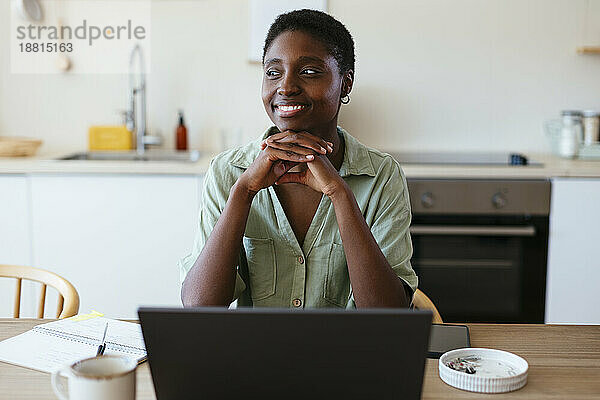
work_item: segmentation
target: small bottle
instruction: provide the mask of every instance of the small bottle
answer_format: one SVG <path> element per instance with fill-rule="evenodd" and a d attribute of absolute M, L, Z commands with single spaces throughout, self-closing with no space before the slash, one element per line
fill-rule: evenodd
<path fill-rule="evenodd" d="M 176 150 L 183 151 L 188 149 L 187 140 L 187 129 L 184 124 L 183 111 L 179 109 L 178 116 L 179 120 L 179 124 L 176 131 Z"/>
<path fill-rule="evenodd" d="M 600 125 L 600 114 L 598 111 L 588 110 L 584 110 L 583 113 L 584 142 L 585 145 L 590 145 L 599 141 Z"/>

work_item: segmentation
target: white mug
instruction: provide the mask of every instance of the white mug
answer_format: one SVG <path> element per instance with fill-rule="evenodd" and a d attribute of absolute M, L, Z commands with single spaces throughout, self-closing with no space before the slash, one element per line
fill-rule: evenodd
<path fill-rule="evenodd" d="M 137 361 L 119 356 L 105 355 L 81 360 L 52 373 L 51 381 L 54 392 L 62 400 L 135 400 L 136 388 L 136 373 Z M 65 391 L 64 384 L 60 383 L 58 378 L 62 375 L 68 378 L 68 395 Z"/>

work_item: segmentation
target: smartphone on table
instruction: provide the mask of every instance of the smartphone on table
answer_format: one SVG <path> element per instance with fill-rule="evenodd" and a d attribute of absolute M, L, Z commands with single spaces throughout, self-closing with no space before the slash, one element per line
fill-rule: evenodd
<path fill-rule="evenodd" d="M 429 343 L 428 354 L 428 358 L 434 358 L 439 359 L 441 355 L 448 351 L 460 348 L 470 347 L 470 341 L 469 330 L 467 326 L 463 325 L 435 324 L 432 324 Z"/>

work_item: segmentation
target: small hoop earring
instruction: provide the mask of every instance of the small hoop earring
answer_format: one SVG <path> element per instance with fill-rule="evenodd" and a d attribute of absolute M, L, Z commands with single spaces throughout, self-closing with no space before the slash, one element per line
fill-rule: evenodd
<path fill-rule="evenodd" d="M 349 103 L 351 99 L 348 93 L 347 95 L 341 98 L 341 103 L 343 104 L 347 104 Z"/>

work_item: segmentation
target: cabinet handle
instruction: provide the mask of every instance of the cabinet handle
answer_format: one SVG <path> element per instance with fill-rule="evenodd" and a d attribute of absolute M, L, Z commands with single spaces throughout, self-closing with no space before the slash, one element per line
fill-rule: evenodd
<path fill-rule="evenodd" d="M 464 236 L 468 235 L 491 236 L 513 236 L 528 237 L 535 236 L 536 232 L 536 228 L 533 226 L 514 227 L 510 226 L 499 227 L 495 226 L 456 226 L 434 225 L 414 225 L 410 227 L 410 233 L 414 235 L 440 235 L 444 236 L 455 235 Z"/>

